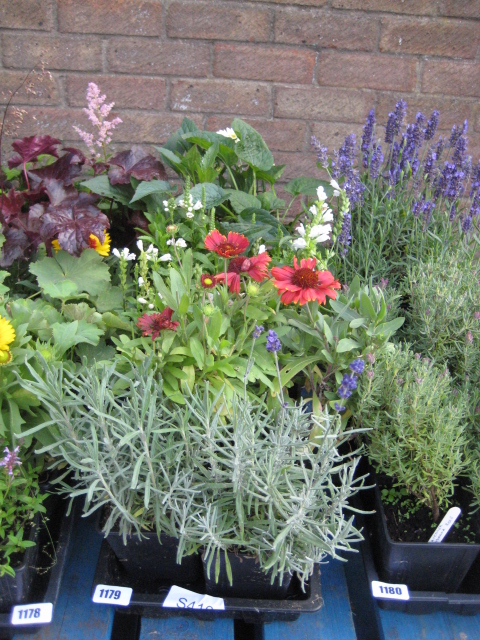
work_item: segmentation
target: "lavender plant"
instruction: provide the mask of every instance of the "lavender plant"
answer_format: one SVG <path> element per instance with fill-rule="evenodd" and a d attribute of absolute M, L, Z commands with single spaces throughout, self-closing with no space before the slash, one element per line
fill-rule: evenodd
<path fill-rule="evenodd" d="M 351 212 L 344 216 L 342 231 L 337 241 L 340 250 L 336 255 L 335 270 L 348 281 L 356 274 L 377 282 L 383 277 L 390 279 L 391 284 L 397 284 L 405 273 L 405 264 L 431 254 L 436 255 L 443 250 L 445 245 L 452 246 L 460 241 L 468 245 L 480 208 L 480 163 L 473 166 L 471 157 L 467 155 L 468 141 L 466 135 L 468 124 L 453 127 L 449 138 L 440 137 L 434 140 L 439 122 L 439 111 L 433 111 L 429 119 L 419 112 L 412 123 L 405 124 L 407 106 L 404 100 L 400 100 L 389 115 L 383 140 L 378 137 L 374 109 L 368 115 L 359 147 L 353 135 L 347 136 L 343 145 L 328 160 L 327 149 L 313 137 L 312 143 L 318 154 L 318 166 L 326 168 L 345 190 L 351 204 Z"/>

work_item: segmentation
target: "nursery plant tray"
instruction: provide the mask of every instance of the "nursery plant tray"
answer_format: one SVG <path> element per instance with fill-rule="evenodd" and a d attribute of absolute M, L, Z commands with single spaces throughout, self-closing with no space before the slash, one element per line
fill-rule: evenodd
<path fill-rule="evenodd" d="M 53 615 L 55 615 L 55 608 L 59 595 L 72 535 L 74 519 L 75 504 L 69 517 L 65 517 L 67 503 L 56 496 L 50 496 L 50 505 L 46 502 L 48 521 L 48 528 L 41 526 L 38 541 L 39 551 L 35 569 L 35 576 L 27 598 L 19 604 L 26 606 L 31 603 L 51 603 L 53 607 Z M 11 624 L 11 612 L 6 613 L 0 613 L 0 638 L 7 639 L 16 634 L 34 634 L 41 628 L 41 624 L 20 626 Z M 54 548 L 53 552 L 52 541 Z"/>
<path fill-rule="evenodd" d="M 266 623 L 276 621 L 294 621 L 303 613 L 319 611 L 323 604 L 320 580 L 320 568 L 317 564 L 303 592 L 297 579 L 293 579 L 286 598 L 282 600 L 252 599 L 246 598 L 223 598 L 226 609 L 213 611 L 164 608 L 163 604 L 172 584 L 159 585 L 154 589 L 149 590 L 143 582 L 141 575 L 134 579 L 127 577 L 110 546 L 105 540 L 102 545 L 92 587 L 92 596 L 97 584 L 132 588 L 133 592 L 128 607 L 116 607 L 119 613 L 138 615 L 149 618 L 161 618 L 186 615 L 206 620 L 212 620 L 218 618 L 232 618 L 241 619 L 249 623 Z M 205 593 L 205 584 L 203 580 L 190 584 L 181 586 L 197 593 Z"/>
<path fill-rule="evenodd" d="M 413 614 L 425 614 L 444 611 L 461 615 L 475 615 L 480 613 L 480 564 L 478 560 L 472 567 L 463 582 L 458 592 L 450 593 L 427 591 L 415 591 L 409 590 L 409 600 L 398 600 L 375 598 L 381 609 L 390 610 Z M 362 557 L 369 586 L 374 581 L 380 580 L 374 560 L 370 543 L 367 537 L 361 544 Z"/>

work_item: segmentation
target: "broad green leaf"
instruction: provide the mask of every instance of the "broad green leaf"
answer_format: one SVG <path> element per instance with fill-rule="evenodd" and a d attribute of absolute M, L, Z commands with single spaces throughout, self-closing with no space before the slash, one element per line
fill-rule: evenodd
<path fill-rule="evenodd" d="M 232 123 L 232 127 L 240 140 L 235 146 L 235 151 L 238 157 L 252 167 L 267 171 L 273 166 L 273 157 L 261 135 L 252 127 L 240 119 L 235 118 Z"/>
<path fill-rule="evenodd" d="M 114 286 L 107 289 L 93 300 L 97 310 L 101 313 L 117 310 L 121 310 L 123 307 L 123 294 L 120 287 Z"/>
<path fill-rule="evenodd" d="M 190 349 L 199 369 L 203 369 L 205 362 L 205 352 L 203 347 L 199 339 L 194 335 L 190 340 L 189 345 Z"/>
<path fill-rule="evenodd" d="M 356 341 L 352 339 L 348 338 L 344 338 L 339 341 L 336 347 L 336 353 L 343 353 L 348 352 L 356 348 L 361 348 L 361 345 Z"/>
<path fill-rule="evenodd" d="M 88 343 L 95 346 L 99 343 L 99 339 L 103 332 L 96 326 L 83 320 L 66 323 L 55 323 L 52 327 L 53 342 L 62 354 L 75 345 L 84 342 Z"/>
<path fill-rule="evenodd" d="M 166 285 L 162 277 L 156 272 L 152 272 L 152 277 L 155 287 L 157 291 L 162 296 L 162 300 L 169 308 L 175 309 L 177 305 L 176 298 L 172 294 L 170 290 Z"/>
<path fill-rule="evenodd" d="M 205 208 L 210 209 L 219 205 L 225 200 L 226 200 L 228 196 L 224 189 L 213 183 L 200 183 L 192 187 L 191 192 L 194 202 L 202 199 L 203 190 L 205 190 L 205 197 L 206 199 Z"/>
<path fill-rule="evenodd" d="M 377 316 L 373 306 L 368 295 L 363 291 L 360 296 L 360 309 L 363 315 L 367 316 L 374 323 L 377 317 Z"/>
<path fill-rule="evenodd" d="M 361 317 L 351 321 L 349 324 L 350 328 L 354 329 L 358 328 L 362 326 L 366 323 L 366 319 Z"/>
<path fill-rule="evenodd" d="M 250 194 L 240 191 L 230 189 L 227 190 L 230 203 L 235 213 L 239 214 L 245 209 L 251 208 L 260 209 L 261 205 L 260 200 L 254 196 Z"/>
<path fill-rule="evenodd" d="M 311 364 L 319 362 L 319 355 L 306 358 L 297 359 L 291 363 L 287 364 L 280 372 L 281 385 L 283 387 L 296 375 L 305 369 Z"/>
<path fill-rule="evenodd" d="M 151 181 L 145 181 L 141 182 L 136 189 L 133 197 L 130 201 L 130 204 L 142 199 L 145 197 L 154 193 L 162 193 L 169 192 L 173 189 L 167 181 L 153 180 Z"/>
<path fill-rule="evenodd" d="M 132 324 L 126 320 L 124 320 L 117 315 L 111 312 L 106 312 L 101 315 L 102 320 L 107 327 L 111 328 L 120 329 L 126 331 L 131 330 Z"/>
<path fill-rule="evenodd" d="M 333 194 L 333 190 L 328 182 L 312 177 L 299 177 L 293 179 L 286 184 L 284 188 L 289 194 L 296 196 L 300 194 L 315 197 L 317 196 L 317 189 L 319 186 L 323 186 L 328 198 Z"/>
<path fill-rule="evenodd" d="M 406 319 L 402 317 L 400 317 L 386 323 L 381 324 L 374 329 L 374 335 L 380 335 L 386 338 L 388 338 L 402 326 L 405 320 Z"/>
<path fill-rule="evenodd" d="M 37 276 L 39 286 L 49 295 L 55 298 L 65 298 L 83 292 L 96 296 L 107 289 L 110 281 L 110 276 L 108 267 L 103 261 L 101 256 L 93 249 L 85 249 L 79 257 L 72 256 L 65 251 L 58 251 L 54 257 L 45 257 L 30 265 L 29 269 L 31 273 Z"/>
<path fill-rule="evenodd" d="M 111 198 L 125 205 L 129 205 L 132 195 L 132 188 L 127 185 L 111 185 L 107 175 L 103 175 L 97 176 L 81 183 L 81 186 L 85 187 L 94 193 L 104 197 Z"/>
<path fill-rule="evenodd" d="M 188 310 L 189 304 L 189 298 L 187 294 L 186 293 L 182 295 L 178 309 L 178 313 L 181 315 L 185 315 Z"/>
<path fill-rule="evenodd" d="M 208 318 L 207 325 L 207 332 L 209 337 L 213 344 L 219 339 L 222 322 L 222 315 L 220 311 L 216 311 L 212 316 Z"/>
<path fill-rule="evenodd" d="M 155 147 L 163 157 L 164 159 L 168 161 L 168 164 L 173 163 L 171 164 L 177 165 L 181 164 L 181 158 L 180 158 L 174 153 L 168 149 L 164 147 Z"/>

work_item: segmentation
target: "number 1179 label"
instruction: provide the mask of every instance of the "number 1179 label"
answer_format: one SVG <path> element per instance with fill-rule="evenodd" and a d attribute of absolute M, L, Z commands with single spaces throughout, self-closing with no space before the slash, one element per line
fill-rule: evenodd
<path fill-rule="evenodd" d="M 377 598 L 400 600 L 409 600 L 410 597 L 407 585 L 401 584 L 391 584 L 378 581 L 371 581 L 372 595 Z"/>

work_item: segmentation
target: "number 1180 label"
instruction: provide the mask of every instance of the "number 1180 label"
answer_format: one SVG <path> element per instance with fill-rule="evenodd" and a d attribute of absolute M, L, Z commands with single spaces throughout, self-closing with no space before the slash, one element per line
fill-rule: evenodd
<path fill-rule="evenodd" d="M 385 598 L 399 600 L 409 600 L 410 597 L 407 585 L 401 584 L 391 584 L 378 581 L 372 581 L 371 585 L 373 597 L 385 599 Z"/>

